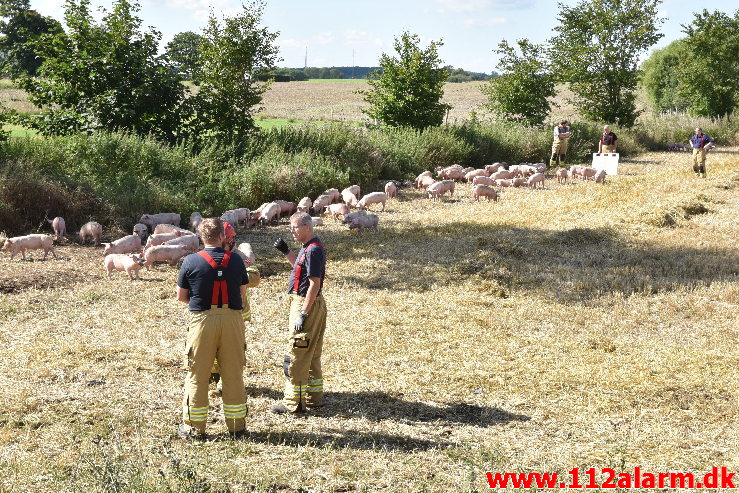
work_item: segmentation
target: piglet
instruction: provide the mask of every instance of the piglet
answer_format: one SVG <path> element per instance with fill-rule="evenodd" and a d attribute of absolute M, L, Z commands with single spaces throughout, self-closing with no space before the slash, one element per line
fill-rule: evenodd
<path fill-rule="evenodd" d="M 95 246 L 99 245 L 101 240 L 102 232 L 102 226 L 98 223 L 94 221 L 91 221 L 84 224 L 81 228 L 79 232 L 80 243 L 85 244 L 88 238 L 92 240 Z"/>
<path fill-rule="evenodd" d="M 308 197 L 303 197 L 299 202 L 297 207 L 297 211 L 300 212 L 308 212 L 309 210 L 312 206 L 313 205 L 311 199 Z"/>
<path fill-rule="evenodd" d="M 606 178 L 606 174 L 605 170 L 599 170 L 594 174 L 594 179 L 596 183 L 604 183 Z"/>
<path fill-rule="evenodd" d="M 486 176 L 476 176 L 473 180 L 473 185 L 481 185 L 494 186 L 495 184 L 495 180 Z"/>
<path fill-rule="evenodd" d="M 344 216 L 349 214 L 349 208 L 346 204 L 342 203 L 338 203 L 336 204 L 331 204 L 327 206 L 327 211 L 335 220 L 339 220 L 339 216 Z"/>
<path fill-rule="evenodd" d="M 473 197 L 478 202 L 480 197 L 486 197 L 489 202 L 491 200 L 496 201 L 498 200 L 498 195 L 494 189 L 489 186 L 485 185 L 476 185 L 473 189 Z"/>
<path fill-rule="evenodd" d="M 384 186 L 385 194 L 387 195 L 388 199 L 393 198 L 395 198 L 397 194 L 397 188 L 394 182 L 390 181 Z"/>
<path fill-rule="evenodd" d="M 28 235 L 6 239 L 1 251 L 10 252 L 11 261 L 17 253 L 20 252 L 23 260 L 25 260 L 25 254 L 26 250 L 44 249 L 44 261 L 50 251 L 56 260 L 56 257 L 53 245 L 53 237 L 45 234 L 33 234 Z"/>
<path fill-rule="evenodd" d="M 541 184 L 541 188 L 544 188 L 545 177 L 544 173 L 537 172 L 531 175 L 527 181 L 528 186 L 532 188 L 536 188 L 538 184 Z"/>
<path fill-rule="evenodd" d="M 200 246 L 199 238 L 194 235 L 181 235 L 181 236 L 168 240 L 161 244 L 168 245 L 182 245 L 186 247 L 190 252 L 196 252 L 199 250 Z"/>
<path fill-rule="evenodd" d="M 357 205 L 358 209 L 369 209 L 369 205 L 381 203 L 383 212 L 385 208 L 385 204 L 388 199 L 388 195 L 383 192 L 374 192 L 364 195 Z"/>
<path fill-rule="evenodd" d="M 138 279 L 139 277 L 139 270 L 145 261 L 140 255 L 134 254 L 127 255 L 125 254 L 112 254 L 104 257 L 103 265 L 107 272 L 109 280 L 111 277 L 113 271 L 125 271 L 131 280 Z"/>
<path fill-rule="evenodd" d="M 112 254 L 124 254 L 138 252 L 142 252 L 142 247 L 141 238 L 137 235 L 128 235 L 113 242 L 109 243 L 102 243 L 104 247 L 104 255 L 106 256 Z"/>
<path fill-rule="evenodd" d="M 173 233 L 156 233 L 149 236 L 144 247 L 144 251 L 145 250 L 153 246 L 164 244 L 166 242 L 182 236 L 178 231 Z M 189 236 L 195 236 L 193 235 L 186 235 Z"/>
<path fill-rule="evenodd" d="M 66 231 L 65 220 L 61 217 L 56 217 L 52 220 L 47 220 L 51 226 L 55 234 L 57 240 L 61 240 L 64 235 L 65 235 Z"/>
<path fill-rule="evenodd" d="M 162 223 L 156 226 L 153 231 L 154 234 L 177 233 L 184 235 L 190 235 L 194 234 L 192 231 L 185 229 L 169 224 Z"/>
<path fill-rule="evenodd" d="M 349 225 L 349 229 L 357 229 L 360 233 L 366 229 L 371 229 L 376 232 L 379 231 L 378 225 L 379 221 L 379 217 L 374 214 L 370 214 L 366 215 L 356 216 Z"/>
<path fill-rule="evenodd" d="M 139 223 L 137 223 L 133 228 L 133 234 L 135 234 L 139 236 L 142 240 L 146 239 L 148 235 L 148 228 L 145 224 Z"/>
<path fill-rule="evenodd" d="M 154 262 L 161 261 L 167 262 L 171 265 L 175 265 L 179 260 L 190 252 L 185 245 L 158 245 L 147 249 L 144 255 L 145 261 L 145 265 L 148 271 L 154 264 Z"/>
<path fill-rule="evenodd" d="M 557 178 L 558 183 L 562 184 L 567 182 L 567 179 L 569 175 L 568 170 L 563 168 L 559 168 L 555 173 Z"/>

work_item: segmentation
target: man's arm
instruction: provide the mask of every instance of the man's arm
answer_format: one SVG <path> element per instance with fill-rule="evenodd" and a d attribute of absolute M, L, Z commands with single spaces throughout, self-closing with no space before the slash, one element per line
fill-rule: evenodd
<path fill-rule="evenodd" d="M 312 307 L 320 289 L 321 283 L 320 277 L 309 277 L 309 287 L 307 291 L 305 299 L 302 310 L 306 313 L 309 313 Z"/>
<path fill-rule="evenodd" d="M 290 263 L 291 266 L 294 266 L 296 259 L 297 259 L 296 254 L 291 251 L 286 254 L 285 255 L 286 260 Z"/>
<path fill-rule="evenodd" d="M 188 289 L 182 288 L 178 286 L 177 289 L 177 297 L 178 301 L 185 303 L 189 303 L 190 297 L 190 290 Z"/>

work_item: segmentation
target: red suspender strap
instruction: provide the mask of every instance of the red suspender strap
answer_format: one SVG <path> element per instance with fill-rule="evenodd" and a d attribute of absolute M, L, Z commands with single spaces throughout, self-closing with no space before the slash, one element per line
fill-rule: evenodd
<path fill-rule="evenodd" d="M 313 245 L 317 245 L 323 248 L 322 244 L 318 242 L 312 242 L 307 245 L 297 262 L 295 272 L 295 276 L 293 290 L 297 295 L 300 282 L 303 267 L 308 249 Z"/>
<path fill-rule="evenodd" d="M 221 306 L 229 303 L 227 283 L 225 279 L 217 280 L 214 281 L 211 304 Z M 205 259 L 212 268 L 218 271 L 217 276 L 219 278 L 223 276 L 223 272 L 228 266 L 231 256 L 231 252 L 226 252 L 221 262 L 220 267 L 214 260 L 211 255 L 204 250 L 197 252 L 204 260 Z"/>

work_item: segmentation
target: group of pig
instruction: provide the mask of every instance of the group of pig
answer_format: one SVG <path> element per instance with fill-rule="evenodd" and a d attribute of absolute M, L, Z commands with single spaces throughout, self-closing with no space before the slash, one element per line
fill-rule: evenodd
<path fill-rule="evenodd" d="M 516 165 L 509 165 L 504 162 L 497 162 L 478 169 L 470 167 L 465 168 L 457 164 L 450 166 L 436 168 L 436 179 L 431 171 L 425 171 L 418 176 L 415 181 L 415 186 L 426 190 L 429 199 L 438 200 L 447 192 L 453 197 L 456 182 L 466 182 L 472 185 L 472 198 L 478 202 L 482 196 L 492 201 L 498 201 L 498 194 L 493 187 L 517 187 L 544 188 L 547 168 L 546 163 L 523 163 Z M 565 169 L 558 170 L 556 174 L 559 183 L 565 182 L 568 177 L 585 179 L 594 178 L 597 183 L 602 183 L 605 179 L 605 172 L 584 166 L 572 166 L 569 172 Z"/>

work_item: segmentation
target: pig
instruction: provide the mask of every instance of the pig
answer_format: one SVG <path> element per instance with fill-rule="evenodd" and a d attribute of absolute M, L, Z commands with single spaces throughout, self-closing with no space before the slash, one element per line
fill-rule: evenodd
<path fill-rule="evenodd" d="M 188 248 L 189 252 L 197 252 L 200 247 L 200 241 L 198 237 L 194 235 L 181 235 L 181 236 L 168 240 L 161 244 L 170 245 L 183 245 Z"/>
<path fill-rule="evenodd" d="M 424 171 L 416 177 L 415 181 L 415 187 L 417 188 L 421 188 L 421 183 L 423 178 L 427 177 L 431 177 L 433 176 L 431 171 Z"/>
<path fill-rule="evenodd" d="M 158 245 L 150 248 L 144 253 L 145 265 L 148 271 L 153 266 L 155 261 L 164 261 L 170 263 L 170 265 L 175 265 L 179 260 L 190 252 L 185 245 Z"/>
<path fill-rule="evenodd" d="M 480 197 L 487 197 L 488 202 L 489 200 L 498 201 L 498 194 L 494 189 L 489 186 L 485 185 L 475 185 L 473 189 L 473 198 L 478 202 Z"/>
<path fill-rule="evenodd" d="M 538 171 L 536 172 L 540 172 L 545 173 L 548 168 L 546 163 L 541 162 L 539 163 L 535 163 L 530 166 L 532 166 Z"/>
<path fill-rule="evenodd" d="M 157 214 L 145 214 L 141 216 L 139 222 L 145 224 L 153 229 L 159 224 L 171 224 L 176 226 L 180 225 L 181 218 L 180 214 L 174 213 L 159 213 Z"/>
<path fill-rule="evenodd" d="M 325 190 L 322 195 L 326 195 L 330 197 L 331 199 L 331 203 L 335 203 L 341 201 L 341 195 L 338 189 L 332 188 L 331 189 Z"/>
<path fill-rule="evenodd" d="M 243 242 L 245 243 L 240 243 L 234 251 L 242 257 L 249 264 L 253 264 L 255 261 L 255 255 L 251 246 L 250 243 Z"/>
<path fill-rule="evenodd" d="M 26 260 L 25 255 L 26 250 L 44 249 L 44 261 L 50 251 L 56 260 L 56 257 L 53 245 L 53 236 L 44 234 L 31 234 L 25 236 L 15 237 L 6 239 L 1 251 L 5 251 L 10 252 L 11 261 L 17 253 L 21 252 L 22 260 Z"/>
<path fill-rule="evenodd" d="M 506 179 L 510 179 L 514 177 L 514 174 L 508 170 L 502 169 L 500 169 L 491 175 L 490 177 L 494 180 Z"/>
<path fill-rule="evenodd" d="M 521 187 L 526 185 L 527 184 L 527 180 L 525 178 L 521 177 L 516 177 L 511 180 L 512 186 L 515 187 Z"/>
<path fill-rule="evenodd" d="M 339 220 L 339 216 L 344 216 L 349 214 L 349 208 L 346 204 L 341 203 L 337 204 L 331 204 L 327 206 L 327 211 L 335 220 Z"/>
<path fill-rule="evenodd" d="M 484 168 L 489 176 L 498 171 L 503 168 L 502 167 L 501 163 L 497 162 L 492 164 L 484 166 Z"/>
<path fill-rule="evenodd" d="M 318 217 L 311 217 L 312 226 L 314 227 L 318 226 L 322 226 L 324 223 L 322 218 Z"/>
<path fill-rule="evenodd" d="M 567 182 L 567 179 L 569 174 L 567 169 L 562 168 L 557 170 L 555 174 L 557 178 L 558 183 L 562 184 Z"/>
<path fill-rule="evenodd" d="M 473 170 L 465 174 L 464 179 L 466 181 L 470 183 L 472 182 L 475 177 L 479 176 L 483 176 L 487 177 L 488 173 L 483 169 L 473 169 Z"/>
<path fill-rule="evenodd" d="M 448 190 L 450 193 L 450 198 L 453 194 L 455 189 L 455 184 L 453 180 L 443 180 L 445 181 L 438 182 L 432 185 L 427 188 L 428 198 L 436 200 L 443 196 Z"/>
<path fill-rule="evenodd" d="M 463 169 L 463 172 L 465 175 L 470 172 L 474 170 L 476 168 L 472 167 L 467 167 Z"/>
<path fill-rule="evenodd" d="M 159 224 L 154 228 L 153 233 L 154 234 L 178 233 L 181 235 L 193 235 L 194 233 L 189 230 L 185 229 L 169 224 Z"/>
<path fill-rule="evenodd" d="M 279 220 L 279 216 L 281 208 L 275 201 L 271 203 L 267 204 L 261 212 L 259 220 L 260 224 L 265 225 L 275 220 Z"/>
<path fill-rule="evenodd" d="M 282 200 L 277 200 L 276 202 L 280 207 L 280 212 L 279 214 L 281 218 L 284 214 L 285 215 L 289 216 L 297 210 L 297 206 L 294 202 L 290 202 Z"/>
<path fill-rule="evenodd" d="M 384 188 L 385 190 L 385 194 L 387 195 L 388 199 L 393 198 L 395 198 L 397 194 L 397 188 L 394 182 L 390 181 L 391 182 L 386 183 Z"/>
<path fill-rule="evenodd" d="M 342 199 L 347 207 L 356 207 L 358 202 L 357 196 L 351 191 L 347 188 L 342 191 Z"/>
<path fill-rule="evenodd" d="M 352 212 L 344 216 L 344 217 L 341 222 L 345 224 L 349 224 L 357 217 L 367 215 L 367 212 L 364 210 L 357 210 L 359 211 Z"/>
<path fill-rule="evenodd" d="M 573 179 L 576 178 L 582 178 L 582 171 L 585 167 L 586 166 L 578 165 L 574 165 L 570 167 L 570 175 Z"/>
<path fill-rule="evenodd" d="M 326 207 L 328 205 L 332 203 L 332 198 L 328 195 L 323 194 L 316 198 L 316 199 L 313 203 L 313 210 L 318 213 L 321 213 Z"/>
<path fill-rule="evenodd" d="M 461 180 L 464 176 L 464 169 L 459 165 L 453 165 L 448 167 L 440 169 L 437 173 L 437 177 L 443 180 L 449 179 L 454 180 Z"/>
<path fill-rule="evenodd" d="M 541 183 L 541 188 L 544 188 L 545 177 L 544 173 L 538 172 L 532 175 L 531 175 L 527 181 L 528 186 L 531 188 L 536 188 L 537 184 Z"/>
<path fill-rule="evenodd" d="M 596 183 L 604 183 L 606 178 L 606 174 L 605 170 L 599 170 L 594 174 L 594 179 Z"/>
<path fill-rule="evenodd" d="M 106 256 L 112 254 L 124 254 L 128 253 L 141 252 L 142 250 L 141 238 L 137 235 L 128 235 L 113 242 L 109 243 L 101 243 L 104 247 L 104 255 Z"/>
<path fill-rule="evenodd" d="M 297 207 L 297 211 L 300 212 L 308 212 L 312 207 L 313 203 L 309 197 L 303 197 L 299 202 Z"/>
<path fill-rule="evenodd" d="M 382 203 L 382 211 L 386 210 L 385 209 L 385 204 L 388 199 L 388 195 L 383 192 L 372 192 L 362 197 L 357 206 L 360 209 L 369 209 L 369 206 L 373 204 Z"/>
<path fill-rule="evenodd" d="M 476 185 L 481 185 L 494 186 L 495 184 L 495 180 L 489 177 L 485 176 L 476 176 L 473 180 L 473 186 Z"/>
<path fill-rule="evenodd" d="M 509 171 L 511 178 L 520 177 L 524 176 L 523 175 L 523 171 L 520 169 L 519 165 L 514 165 L 510 167 L 508 171 Z"/>
<path fill-rule="evenodd" d="M 142 240 L 146 239 L 148 235 L 148 227 L 142 223 L 138 223 L 134 225 L 133 230 L 133 234 L 135 234 L 139 236 Z"/>
<path fill-rule="evenodd" d="M 125 271 L 131 280 L 138 279 L 139 277 L 139 270 L 145 261 L 140 255 L 134 254 L 127 255 L 125 254 L 112 254 L 104 257 L 103 265 L 107 272 L 108 279 L 112 279 L 112 271 Z"/>
<path fill-rule="evenodd" d="M 356 196 L 359 196 L 361 192 L 360 186 L 358 185 L 352 185 L 348 187 L 346 187 L 343 191 L 342 189 L 342 193 L 347 192 L 351 193 Z"/>
<path fill-rule="evenodd" d="M 100 243 L 102 232 L 102 226 L 98 223 L 94 221 L 91 221 L 84 224 L 81 228 L 79 232 L 80 243 L 85 244 L 88 238 L 92 239 L 95 246 L 100 245 Z"/>
<path fill-rule="evenodd" d="M 227 222 L 236 230 L 238 227 L 238 214 L 234 211 L 230 210 L 222 213 L 220 217 L 221 220 Z"/>
<path fill-rule="evenodd" d="M 580 166 L 577 170 L 577 176 L 582 179 L 586 180 L 589 178 L 593 178 L 597 172 L 598 171 L 594 168 L 585 166 Z"/>
<path fill-rule="evenodd" d="M 513 186 L 512 179 L 496 179 L 495 182 L 497 186 L 506 187 L 511 187 Z"/>
<path fill-rule="evenodd" d="M 519 165 L 519 169 L 521 172 L 523 177 L 528 177 L 532 176 L 538 172 L 537 168 L 531 165 L 525 164 L 521 164 Z"/>
<path fill-rule="evenodd" d="M 358 229 L 359 234 L 366 229 L 371 229 L 376 232 L 380 231 L 379 230 L 378 225 L 379 221 L 379 217 L 374 214 L 369 214 L 355 217 L 349 225 L 349 229 Z"/>
<path fill-rule="evenodd" d="M 66 231 L 65 220 L 61 217 L 56 217 L 52 220 L 47 220 L 51 226 L 53 230 L 57 240 L 61 240 L 64 235 L 65 235 Z"/>
<path fill-rule="evenodd" d="M 146 242 L 144 247 L 144 251 L 149 248 L 153 246 L 159 245 L 171 240 L 178 238 L 183 235 L 179 232 L 174 232 L 172 233 L 155 233 L 149 236 Z M 195 236 L 193 235 L 186 235 L 189 236 Z"/>
<path fill-rule="evenodd" d="M 433 177 L 429 176 L 424 176 L 419 183 L 419 188 L 429 189 L 428 188 L 428 187 L 436 183 L 437 183 L 434 179 Z"/>
<path fill-rule="evenodd" d="M 197 228 L 203 218 L 202 214 L 200 212 L 194 211 L 196 212 L 191 213 L 189 222 L 190 226 L 191 231 L 197 231 Z"/>
<path fill-rule="evenodd" d="M 232 212 L 236 215 L 237 221 L 240 224 L 246 225 L 250 216 L 250 210 L 247 208 L 238 208 L 231 211 Z"/>

